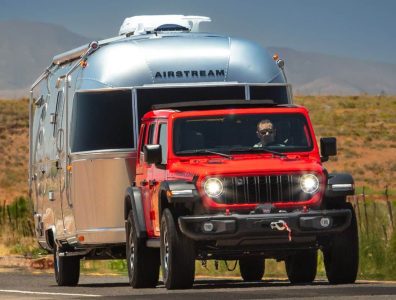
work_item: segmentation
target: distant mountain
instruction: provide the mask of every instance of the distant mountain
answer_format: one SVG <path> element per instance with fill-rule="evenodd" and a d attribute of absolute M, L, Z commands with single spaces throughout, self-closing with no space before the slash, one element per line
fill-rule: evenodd
<path fill-rule="evenodd" d="M 286 74 L 293 87 L 295 94 L 305 95 L 326 94 L 340 95 L 359 94 L 377 94 L 381 93 L 390 94 L 396 94 L 396 65 L 370 62 L 315 53 L 309 53 L 286 48 L 269 48 L 270 52 L 277 52 L 286 61 Z M 79 35 L 69 31 L 63 27 L 52 24 L 20 21 L 0 22 L 0 98 L 17 98 L 28 95 L 29 87 L 50 63 L 53 56 L 63 52 L 88 43 L 93 40 Z"/>
<path fill-rule="evenodd" d="M 5 22 L 0 22 L 0 97 L 5 98 L 16 98 L 28 95 L 29 87 L 50 63 L 53 56 L 60 53 L 82 45 L 88 43 L 89 39 L 71 32 L 60 26 L 45 23 L 18 21 L 7 21 Z"/>
<path fill-rule="evenodd" d="M 278 53 L 281 58 L 285 60 L 285 70 L 288 81 L 293 84 L 293 89 L 295 94 L 306 95 L 326 95 L 331 94 L 335 95 L 368 94 L 396 94 L 396 65 L 383 63 L 371 62 L 348 58 L 342 58 L 334 56 L 322 54 L 297 51 L 289 48 L 278 48 L 272 47 L 268 49 L 272 53 Z"/>

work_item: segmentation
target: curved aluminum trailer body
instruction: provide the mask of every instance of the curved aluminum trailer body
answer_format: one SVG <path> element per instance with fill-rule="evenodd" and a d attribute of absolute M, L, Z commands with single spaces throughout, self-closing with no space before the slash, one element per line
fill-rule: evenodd
<path fill-rule="evenodd" d="M 270 99 L 282 103 L 291 103 L 290 86 L 286 83 L 282 70 L 267 51 L 256 43 L 246 40 L 211 34 L 183 32 L 155 32 L 157 33 L 130 36 L 125 35 L 91 44 L 54 57 L 51 65 L 34 84 L 31 91 L 30 146 L 30 190 L 34 205 L 34 213 L 37 238 L 43 247 L 51 250 L 54 241 L 73 250 L 78 249 L 83 256 L 93 249 L 111 248 L 125 243 L 124 216 L 124 189 L 133 183 L 135 175 L 136 144 L 141 116 L 150 109 L 152 104 L 183 101 L 220 99 Z"/>

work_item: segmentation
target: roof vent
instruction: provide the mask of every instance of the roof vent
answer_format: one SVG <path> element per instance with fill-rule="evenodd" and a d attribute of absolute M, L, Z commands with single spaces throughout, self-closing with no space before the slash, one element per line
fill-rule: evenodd
<path fill-rule="evenodd" d="M 211 22 L 210 17 L 198 16 L 170 15 L 149 15 L 147 16 L 136 16 L 125 19 L 119 31 L 119 35 L 138 35 L 150 33 L 156 31 L 184 31 L 199 32 L 199 26 L 201 22 Z"/>

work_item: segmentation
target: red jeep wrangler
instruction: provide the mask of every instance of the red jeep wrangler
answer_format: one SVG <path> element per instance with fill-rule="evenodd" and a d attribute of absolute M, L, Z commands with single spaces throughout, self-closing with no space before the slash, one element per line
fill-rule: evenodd
<path fill-rule="evenodd" d="M 353 283 L 356 279 L 358 264 L 358 237 L 355 213 L 352 207 L 346 200 L 346 196 L 354 193 L 354 183 L 352 177 L 346 173 L 329 174 L 322 164 L 330 155 L 336 155 L 336 138 L 322 138 L 320 152 L 317 144 L 312 126 L 306 108 L 293 105 L 278 105 L 266 100 L 238 101 L 206 101 L 158 105 L 142 119 L 136 163 L 136 180 L 134 186 L 127 188 L 125 200 L 126 240 L 126 253 L 130 282 L 133 287 L 154 287 L 157 283 L 161 264 L 164 283 L 167 289 L 190 288 L 194 281 L 195 259 L 238 260 L 241 275 L 244 281 L 258 281 L 263 277 L 265 257 L 285 261 L 288 279 L 293 283 L 312 282 L 316 276 L 318 248 L 323 251 L 326 273 L 330 283 Z"/>

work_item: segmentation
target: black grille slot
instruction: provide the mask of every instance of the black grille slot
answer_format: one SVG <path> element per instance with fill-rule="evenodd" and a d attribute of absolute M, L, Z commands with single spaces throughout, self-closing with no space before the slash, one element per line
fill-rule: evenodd
<path fill-rule="evenodd" d="M 307 201 L 312 196 L 301 191 L 299 181 L 301 175 L 270 175 L 268 176 L 249 176 L 229 177 L 223 178 L 225 193 L 219 198 L 214 200 L 226 204 L 237 204 L 260 203 L 287 202 Z"/>

